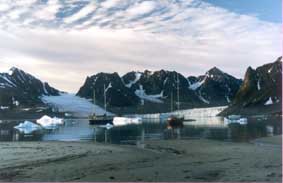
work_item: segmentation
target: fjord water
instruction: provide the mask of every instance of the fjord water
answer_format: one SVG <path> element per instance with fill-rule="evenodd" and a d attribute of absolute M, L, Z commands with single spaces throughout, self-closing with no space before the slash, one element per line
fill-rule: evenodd
<path fill-rule="evenodd" d="M 148 120 L 142 125 L 131 125 L 115 127 L 109 129 L 99 126 L 90 126 L 87 119 L 65 119 L 65 124 L 55 129 L 49 130 L 39 130 L 29 134 L 25 134 L 13 128 L 15 126 L 25 120 L 11 121 L 2 121 L 0 124 L 0 141 L 92 141 L 105 142 L 119 144 L 135 144 L 144 140 L 151 139 L 159 140 L 160 139 L 179 139 L 202 138 L 206 138 L 210 139 L 240 142 L 248 141 L 256 138 L 282 134 L 282 128 L 281 117 L 277 116 L 272 116 L 270 117 L 257 117 L 249 118 L 247 125 L 232 124 L 228 125 L 225 124 L 223 118 L 219 117 L 212 117 L 194 118 L 195 121 L 185 122 L 183 128 L 177 129 L 168 129 L 165 122 L 161 121 Z"/>

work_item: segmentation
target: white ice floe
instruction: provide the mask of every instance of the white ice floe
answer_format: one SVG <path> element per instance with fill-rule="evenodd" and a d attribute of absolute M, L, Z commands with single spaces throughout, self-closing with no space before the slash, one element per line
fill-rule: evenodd
<path fill-rule="evenodd" d="M 1 111 L 2 110 L 6 110 L 10 108 L 7 106 L 0 106 Z"/>
<path fill-rule="evenodd" d="M 273 103 L 271 96 L 270 98 L 269 96 L 269 98 L 265 103 L 264 105 L 272 105 Z"/>
<path fill-rule="evenodd" d="M 148 95 L 144 92 L 146 91 L 144 90 L 142 85 L 141 84 L 139 89 L 135 91 L 135 95 L 139 97 L 141 99 L 156 103 L 162 103 L 164 102 L 160 99 L 163 98 L 163 92 L 162 90 L 160 94 L 152 95 Z"/>
<path fill-rule="evenodd" d="M 35 131 L 41 130 L 42 128 L 42 127 L 34 123 L 29 121 L 24 121 L 26 122 L 21 123 L 13 128 L 20 130 L 19 131 L 25 134 L 29 134 Z"/>
<path fill-rule="evenodd" d="M 224 118 L 224 124 L 228 125 L 231 124 L 235 124 L 246 125 L 248 122 L 247 118 L 244 118 L 239 115 L 231 115 L 229 116 Z"/>
<path fill-rule="evenodd" d="M 44 115 L 44 116 L 36 121 L 39 124 L 44 128 L 47 129 L 54 129 L 58 127 L 60 125 L 64 124 L 64 123 L 63 119 L 59 118 L 56 117 L 52 118 L 46 115 Z"/>
<path fill-rule="evenodd" d="M 142 124 L 142 118 L 138 117 L 114 117 L 113 122 L 114 126 L 120 126 L 134 124 L 139 125 L 137 124 Z"/>
<path fill-rule="evenodd" d="M 59 112 L 67 112 L 71 113 L 75 116 L 80 117 L 86 117 L 90 115 L 95 112 L 96 115 L 101 115 L 105 114 L 105 110 L 99 106 L 95 105 L 88 100 L 77 96 L 72 94 L 60 94 L 60 96 L 44 96 L 41 98 L 43 102 L 52 106 L 54 106 L 59 109 Z M 112 115 L 112 113 L 108 112 L 107 113 L 108 115 Z"/>

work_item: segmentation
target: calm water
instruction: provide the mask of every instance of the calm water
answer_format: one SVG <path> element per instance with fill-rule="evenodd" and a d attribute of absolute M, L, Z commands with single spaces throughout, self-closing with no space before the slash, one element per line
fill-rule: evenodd
<path fill-rule="evenodd" d="M 240 125 L 236 124 L 228 125 L 224 125 L 223 118 L 215 117 L 211 118 L 198 118 L 191 122 L 185 122 L 185 126 L 180 129 L 167 129 L 165 124 L 161 122 L 148 121 L 141 125 L 131 125 L 118 127 L 114 127 L 108 130 L 102 127 L 89 125 L 87 120 L 83 119 L 71 119 L 65 120 L 65 124 L 53 130 L 42 130 L 36 131 L 30 134 L 24 134 L 13 128 L 15 126 L 25 120 L 19 121 L 2 121 L 0 124 L 0 141 L 50 141 L 54 140 L 59 141 L 93 141 L 126 144 L 135 144 L 138 142 L 149 139 L 179 139 L 202 138 L 230 141 L 246 141 L 257 138 L 281 134 L 282 128 L 281 117 L 255 118 L 250 118 L 247 125 Z"/>

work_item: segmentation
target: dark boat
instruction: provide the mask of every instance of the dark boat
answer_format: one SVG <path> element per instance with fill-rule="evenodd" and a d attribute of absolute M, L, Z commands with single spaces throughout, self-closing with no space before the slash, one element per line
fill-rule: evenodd
<path fill-rule="evenodd" d="M 170 116 L 167 120 L 167 127 L 170 128 L 181 128 L 185 125 L 183 123 L 184 121 L 184 117 L 180 117 L 174 115 Z"/>
<path fill-rule="evenodd" d="M 97 116 L 94 114 L 90 116 L 89 117 L 89 124 L 92 125 L 100 125 L 113 124 L 113 117 L 111 116 L 107 116 L 106 114 L 104 115 Z"/>
<path fill-rule="evenodd" d="M 89 124 L 92 125 L 100 125 L 113 124 L 113 118 L 115 117 L 111 116 L 108 116 L 107 113 L 106 96 L 106 92 L 105 85 L 104 86 L 104 106 L 105 114 L 103 115 L 96 115 L 94 112 L 93 114 L 89 116 Z M 93 96 L 93 101 L 95 105 L 95 99 L 96 99 L 95 95 L 95 91 L 94 89 Z"/>

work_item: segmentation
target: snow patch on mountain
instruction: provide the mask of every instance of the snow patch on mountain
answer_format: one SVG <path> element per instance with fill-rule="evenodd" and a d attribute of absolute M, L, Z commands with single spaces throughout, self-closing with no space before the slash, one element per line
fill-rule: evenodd
<path fill-rule="evenodd" d="M 148 95 L 144 92 L 146 91 L 144 90 L 142 85 L 140 85 L 138 90 L 135 91 L 136 96 L 137 96 L 141 99 L 156 103 L 163 103 L 163 101 L 159 98 L 163 98 L 163 92 L 162 90 L 160 94 L 152 95 Z"/>
<path fill-rule="evenodd" d="M 260 81 L 261 80 L 258 80 L 257 85 L 257 89 L 260 90 L 261 90 Z"/>
<path fill-rule="evenodd" d="M 269 96 L 269 98 L 265 103 L 264 105 L 272 105 L 273 103 L 271 96 L 270 98 Z"/>
<path fill-rule="evenodd" d="M 189 89 L 194 90 L 196 90 L 206 81 L 207 77 L 206 75 L 205 78 L 201 81 L 194 83 L 189 86 Z"/>
<path fill-rule="evenodd" d="M 129 82 L 129 83 L 125 85 L 126 87 L 131 88 L 131 86 L 139 81 L 142 75 L 142 73 L 138 72 L 136 72 L 135 75 L 135 79 L 134 80 Z"/>
<path fill-rule="evenodd" d="M 226 99 L 228 103 L 231 103 L 231 101 L 229 97 L 230 96 L 225 96 Z"/>

